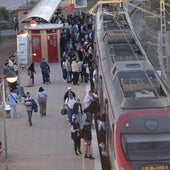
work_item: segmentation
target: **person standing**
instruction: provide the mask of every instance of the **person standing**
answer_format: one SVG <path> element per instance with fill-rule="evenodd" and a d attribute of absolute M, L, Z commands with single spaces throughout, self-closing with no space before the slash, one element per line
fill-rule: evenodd
<path fill-rule="evenodd" d="M 31 86 L 35 85 L 34 84 L 34 74 L 35 72 L 36 74 L 35 69 L 34 63 L 30 63 L 32 64 L 28 67 L 28 75 L 30 76 L 31 82 Z"/>
<path fill-rule="evenodd" d="M 26 99 L 24 101 L 24 105 L 26 106 L 26 110 L 28 115 L 28 121 L 30 126 L 32 126 L 32 119 L 33 105 L 32 101 L 33 99 L 32 100 L 30 92 L 27 92 L 26 95 Z"/>
<path fill-rule="evenodd" d="M 99 138 L 99 146 L 101 147 L 102 151 L 103 152 L 101 152 L 103 156 L 106 156 L 107 155 L 106 148 L 106 115 L 104 112 L 100 117 L 99 121 L 98 122 L 98 132 L 99 136 L 98 134 Z"/>
<path fill-rule="evenodd" d="M 78 84 L 79 76 L 79 70 L 76 60 L 76 58 L 74 58 L 72 62 L 71 66 L 73 77 L 73 85 L 80 85 Z"/>
<path fill-rule="evenodd" d="M 72 96 L 74 95 L 72 94 L 74 93 L 70 92 L 68 93 L 68 97 L 65 101 L 65 105 L 68 111 L 66 112 L 68 113 L 69 125 L 71 125 L 72 121 L 72 115 L 74 114 L 73 111 L 73 107 L 76 102 L 76 98 Z"/>
<path fill-rule="evenodd" d="M 91 124 L 90 120 L 86 119 L 85 121 L 85 125 L 83 127 L 82 132 L 84 140 L 85 150 L 85 154 L 84 158 L 94 159 L 94 158 L 91 153 L 91 143 L 92 137 L 91 128 Z"/>
<path fill-rule="evenodd" d="M 85 109 L 83 110 L 86 110 L 86 107 L 87 109 L 94 100 L 93 94 L 91 90 L 90 89 L 87 95 L 86 95 L 84 99 Z M 93 113 L 89 112 L 91 111 L 86 111 L 86 119 L 90 120 L 91 124 L 92 124 L 93 117 Z"/>
<path fill-rule="evenodd" d="M 72 77 L 71 64 L 70 60 L 71 60 L 69 56 L 66 57 L 65 65 L 67 73 L 67 77 L 66 80 L 67 78 L 67 83 L 71 83 L 72 81 Z"/>
<path fill-rule="evenodd" d="M 7 97 L 8 104 L 10 105 L 10 113 L 11 119 L 12 121 L 15 117 L 16 118 L 20 116 L 16 113 L 16 107 L 18 96 L 16 93 L 14 93 L 12 88 L 10 88 L 10 92 Z"/>
<path fill-rule="evenodd" d="M 82 129 L 83 128 L 82 117 L 83 113 L 82 108 L 82 104 L 80 103 L 80 99 L 77 99 L 77 100 L 73 107 L 73 111 L 76 116 L 76 117 L 81 128 Z"/>
<path fill-rule="evenodd" d="M 42 88 L 44 87 L 40 87 L 36 95 L 37 100 L 40 108 L 40 115 L 43 116 L 41 117 L 46 116 L 47 104 L 47 95 L 48 97 L 47 92 Z"/>
<path fill-rule="evenodd" d="M 73 117 L 73 121 L 71 125 L 71 138 L 73 139 L 74 143 L 74 150 L 76 155 L 77 155 L 81 154 L 82 153 L 80 149 L 81 144 L 80 131 L 80 129 L 81 131 L 80 126 L 78 122 L 76 117 Z M 79 154 L 78 153 L 79 151 Z"/>
<path fill-rule="evenodd" d="M 49 64 L 45 61 L 45 58 L 43 58 L 41 63 L 40 64 L 41 72 L 42 74 L 43 84 L 46 84 L 50 83 L 50 68 Z"/>

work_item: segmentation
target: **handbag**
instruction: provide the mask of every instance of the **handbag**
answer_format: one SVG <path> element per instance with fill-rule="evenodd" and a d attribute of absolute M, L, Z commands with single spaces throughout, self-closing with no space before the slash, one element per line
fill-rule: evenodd
<path fill-rule="evenodd" d="M 66 115 L 67 114 L 67 110 L 68 109 L 64 108 L 62 109 L 61 110 L 61 115 Z"/>
<path fill-rule="evenodd" d="M 10 111 L 11 110 L 10 105 L 5 105 L 5 111 Z"/>

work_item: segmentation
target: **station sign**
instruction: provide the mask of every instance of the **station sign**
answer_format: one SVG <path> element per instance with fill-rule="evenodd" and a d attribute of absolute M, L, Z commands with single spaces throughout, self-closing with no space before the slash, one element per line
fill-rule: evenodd
<path fill-rule="evenodd" d="M 70 5 L 65 8 L 66 12 L 72 12 L 73 10 L 73 6 Z"/>

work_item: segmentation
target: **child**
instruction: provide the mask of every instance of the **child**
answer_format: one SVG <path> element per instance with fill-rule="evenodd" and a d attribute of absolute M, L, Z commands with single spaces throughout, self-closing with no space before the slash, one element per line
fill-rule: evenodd
<path fill-rule="evenodd" d="M 84 155 L 85 158 L 94 159 L 94 157 L 92 157 L 91 152 L 91 142 L 92 138 L 91 129 L 91 124 L 90 120 L 86 119 L 85 121 L 85 125 L 83 127 L 82 132 L 85 144 L 85 157 Z"/>

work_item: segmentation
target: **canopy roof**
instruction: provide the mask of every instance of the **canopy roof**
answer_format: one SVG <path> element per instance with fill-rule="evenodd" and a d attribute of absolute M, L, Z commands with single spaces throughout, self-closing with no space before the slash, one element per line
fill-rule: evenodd
<path fill-rule="evenodd" d="M 60 5 L 61 0 L 41 0 L 26 16 L 21 22 L 27 22 L 31 20 L 33 19 L 31 18 L 41 18 L 48 22 L 50 22 L 51 19 L 53 15 L 58 7 L 59 3 Z"/>

